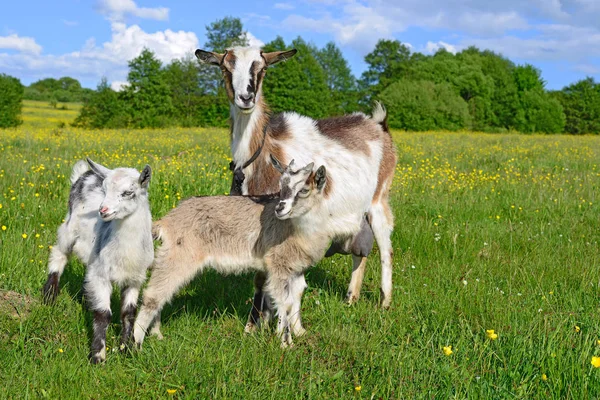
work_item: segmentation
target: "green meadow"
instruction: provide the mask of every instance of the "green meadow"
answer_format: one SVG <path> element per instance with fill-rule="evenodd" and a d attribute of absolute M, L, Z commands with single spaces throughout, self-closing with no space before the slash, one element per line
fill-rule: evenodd
<path fill-rule="evenodd" d="M 66 211 L 72 164 L 86 156 L 109 167 L 129 166 L 141 169 L 147 162 L 153 169 L 150 195 L 153 217 L 159 218 L 186 196 L 228 193 L 230 182 L 228 129 L 99 130 L 89 131 L 67 127 L 79 108 L 67 103 L 67 110 L 55 109 L 44 102 L 26 102 L 22 127 L 0 131 L 0 364 L 1 398 L 219 398 L 236 399 L 295 398 L 442 398 L 562 398 L 584 399 L 600 397 L 600 340 L 600 262 L 598 220 L 600 213 L 600 137 L 594 136 L 393 132 L 399 159 L 391 199 L 395 216 L 394 245 L 394 296 L 390 310 L 378 308 L 380 277 L 378 249 L 370 256 L 360 301 L 350 307 L 343 302 L 351 271 L 351 258 L 338 256 L 324 260 L 306 272 L 308 286 L 301 306 L 307 334 L 295 340 L 294 348 L 282 350 L 272 327 L 248 336 L 243 332 L 253 291 L 252 275 L 230 276 L 206 273 L 187 286 L 162 313 L 164 340 L 148 337 L 141 351 L 123 355 L 117 349 L 120 329 L 118 289 L 113 294 L 113 320 L 108 332 L 108 359 L 104 365 L 90 365 L 87 358 L 92 324 L 82 291 L 84 267 L 73 257 L 61 280 L 61 293 L 53 307 L 40 302 L 48 255 Z"/>

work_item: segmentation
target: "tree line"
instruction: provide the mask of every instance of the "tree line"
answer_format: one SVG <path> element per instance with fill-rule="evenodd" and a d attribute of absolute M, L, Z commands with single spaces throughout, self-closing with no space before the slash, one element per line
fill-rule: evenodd
<path fill-rule="evenodd" d="M 519 65 L 494 52 L 471 47 L 455 54 L 442 49 L 431 55 L 414 52 L 397 40 L 380 40 L 365 58 L 367 69 L 360 77 L 354 77 L 340 49 L 332 41 L 321 48 L 298 38 L 289 43 L 278 37 L 263 47 L 266 52 L 294 48 L 299 51 L 294 58 L 269 69 L 263 88 L 265 97 L 273 112 L 295 111 L 317 119 L 357 111 L 369 111 L 374 100 L 381 100 L 388 110 L 389 124 L 392 128 L 415 131 L 436 130 L 472 130 L 490 132 L 508 131 L 581 134 L 586 133 L 600 133 L 600 85 L 589 77 L 557 91 L 548 91 L 539 70 L 529 64 Z M 104 77 L 95 90 L 82 88 L 78 81 L 68 77 L 43 79 L 25 88 L 13 90 L 14 96 L 27 99 L 69 101 L 79 101 L 85 103 L 73 125 L 90 128 L 136 128 L 177 126 L 227 126 L 229 106 L 218 68 L 199 64 L 193 55 L 164 64 L 149 49 L 144 49 L 139 56 L 130 61 L 126 87 L 115 92 Z M 227 47 L 249 44 L 240 19 L 228 17 L 207 25 L 207 40 L 203 49 L 222 53 Z M 17 84 L 8 77 L 0 75 L 0 87 Z"/>

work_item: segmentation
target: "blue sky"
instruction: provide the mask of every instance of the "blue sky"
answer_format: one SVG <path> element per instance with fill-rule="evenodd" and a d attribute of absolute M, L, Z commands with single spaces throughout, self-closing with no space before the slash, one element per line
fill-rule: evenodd
<path fill-rule="evenodd" d="M 231 0 L 219 2 L 210 1 L 150 0 L 64 0 L 57 2 L 32 0 L 3 4 L 0 20 L 0 72 L 19 77 L 25 85 L 44 77 L 72 76 L 80 80 L 84 86 L 95 87 L 103 75 L 117 87 L 126 79 L 128 60 L 136 56 L 143 47 L 150 47 L 164 63 L 190 54 L 205 43 L 205 25 L 226 15 L 240 17 L 254 44 L 266 43 L 280 34 L 288 43 L 298 35 L 320 46 L 332 40 L 342 49 L 355 75 L 359 76 L 365 68 L 363 58 L 380 38 L 396 38 L 413 49 L 430 55 L 442 46 L 452 52 L 474 45 L 501 53 L 518 63 L 530 63 L 541 69 L 548 88 L 557 89 L 589 75 L 600 81 L 600 0 L 365 0 L 245 1 Z"/>

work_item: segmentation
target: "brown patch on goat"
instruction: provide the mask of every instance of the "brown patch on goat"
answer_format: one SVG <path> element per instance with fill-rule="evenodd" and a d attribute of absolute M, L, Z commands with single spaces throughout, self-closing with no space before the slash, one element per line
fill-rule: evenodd
<path fill-rule="evenodd" d="M 391 188 L 397 160 L 395 148 L 390 135 L 386 134 L 383 138 L 382 158 L 380 163 L 377 186 L 373 198 L 372 203 L 376 203 L 380 202 L 383 196 L 387 196 Z M 383 192 L 385 184 L 387 184 L 386 193 Z"/>
<path fill-rule="evenodd" d="M 236 61 L 236 55 L 232 52 L 227 52 L 220 66 L 222 72 L 225 85 L 226 92 L 230 102 L 234 103 L 235 96 L 232 83 L 232 71 L 235 67 Z"/>
<path fill-rule="evenodd" d="M 379 127 L 374 129 L 372 121 L 364 115 L 360 114 L 354 114 L 350 115 L 335 117 L 319 120 L 316 123 L 318 129 L 323 135 L 339 143 L 352 152 L 361 152 L 370 156 L 370 150 L 367 141 L 377 140 L 381 131 Z"/>

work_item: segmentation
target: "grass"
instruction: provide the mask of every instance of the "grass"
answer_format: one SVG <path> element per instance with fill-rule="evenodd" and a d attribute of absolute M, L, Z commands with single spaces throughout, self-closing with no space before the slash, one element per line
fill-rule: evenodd
<path fill-rule="evenodd" d="M 600 370 L 591 365 L 592 356 L 600 356 L 598 214 L 600 137 L 497 135 L 462 133 L 394 133 L 399 159 L 391 198 L 396 220 L 393 307 L 386 312 L 378 308 L 380 273 L 377 250 L 370 258 L 360 301 L 350 308 L 342 302 L 350 276 L 351 260 L 340 256 L 322 261 L 307 272 L 308 288 L 303 300 L 303 319 L 308 332 L 289 350 L 282 350 L 272 331 L 243 335 L 252 290 L 251 275 L 223 277 L 211 272 L 197 278 L 163 311 L 163 341 L 149 338 L 140 352 L 125 356 L 113 351 L 120 331 L 117 290 L 113 300 L 114 317 L 108 333 L 108 360 L 104 366 L 90 366 L 87 361 L 91 324 L 81 293 L 84 268 L 72 259 L 61 281 L 61 293 L 54 308 L 40 304 L 40 289 L 45 280 L 48 251 L 66 211 L 71 165 L 86 155 L 111 167 L 152 165 L 154 173 L 150 192 L 153 216 L 158 218 L 188 195 L 227 193 L 230 181 L 228 131 L 219 129 L 112 130 L 88 131 L 35 126 L 27 124 L 16 130 L 0 130 L 0 226 L 7 228 L 0 231 L 0 381 L 6 382 L 1 398 L 98 398 L 103 397 L 172 398 L 594 398 L 600 397 Z M 492 341 L 485 332 L 492 328 L 499 337 Z M 442 348 L 452 345 L 452 354 L 446 356 Z"/>

